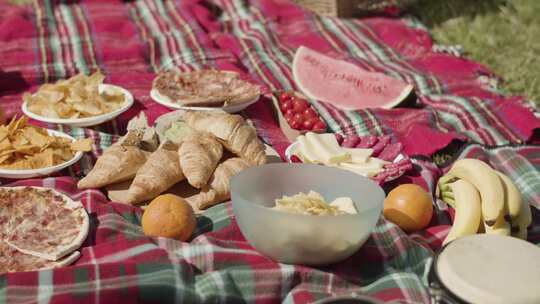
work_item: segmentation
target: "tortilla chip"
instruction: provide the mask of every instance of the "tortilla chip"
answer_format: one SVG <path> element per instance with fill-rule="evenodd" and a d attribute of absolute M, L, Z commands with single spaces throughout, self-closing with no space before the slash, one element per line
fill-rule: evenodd
<path fill-rule="evenodd" d="M 12 155 L 8 154 L 6 155 L 0 156 L 0 165 L 7 161 L 11 156 Z"/>
<path fill-rule="evenodd" d="M 41 133 L 35 128 L 25 128 L 23 131 L 23 135 L 29 143 L 35 146 L 40 147 L 44 147 L 48 145 L 50 141 L 48 135 L 46 134 Z"/>
<path fill-rule="evenodd" d="M 53 151 L 52 149 L 48 149 L 35 155 L 31 158 L 29 160 L 31 163 L 31 165 L 34 169 L 39 168 L 44 168 L 53 166 L 55 164 Z"/>
<path fill-rule="evenodd" d="M 0 142 L 0 152 L 11 149 L 12 147 L 11 143 L 9 139 L 10 138 L 5 138 L 1 141 Z"/>
<path fill-rule="evenodd" d="M 89 138 L 84 138 L 86 139 L 80 139 L 75 141 L 70 144 L 70 147 L 72 151 L 78 151 L 87 152 L 92 151 L 93 139 Z"/>
<path fill-rule="evenodd" d="M 90 151 L 93 143 L 92 139 L 82 139 L 77 141 L 73 141 L 68 138 L 48 135 L 47 130 L 36 126 L 28 125 L 26 117 L 12 119 L 9 125 L 0 125 L 0 164 L 0 168 L 15 170 L 35 169 L 49 167 L 60 164 L 74 157 L 75 152 L 80 151 Z"/>
<path fill-rule="evenodd" d="M 32 166 L 31 162 L 25 159 L 21 159 L 17 160 L 12 163 L 8 164 L 4 164 L 0 165 L 0 168 L 8 169 L 13 170 L 23 170 L 34 169 Z"/>
<path fill-rule="evenodd" d="M 103 82 L 106 77 L 98 71 L 89 76 L 83 74 L 79 74 L 66 80 L 60 80 L 53 84 L 48 84 L 42 85 L 36 93 L 32 95 L 27 93 L 23 94 L 23 99 L 27 104 L 29 111 L 45 117 L 54 118 L 82 118 L 100 115 L 111 112 L 121 107 L 125 100 L 125 96 L 121 90 L 108 88 L 100 94 L 99 87 Z"/>
<path fill-rule="evenodd" d="M 26 125 L 28 118 L 29 117 L 23 116 L 18 119 L 15 117 L 11 120 L 7 127 L 8 131 L 8 134 L 11 135 L 17 130 L 20 128 L 22 128 Z"/>

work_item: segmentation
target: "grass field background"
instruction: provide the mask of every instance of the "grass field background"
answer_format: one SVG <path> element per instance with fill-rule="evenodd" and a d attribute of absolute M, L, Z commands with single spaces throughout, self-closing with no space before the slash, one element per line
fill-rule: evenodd
<path fill-rule="evenodd" d="M 459 44 L 463 46 L 466 56 L 487 66 L 505 80 L 499 86 L 505 93 L 525 96 L 529 100 L 540 106 L 540 0 L 417 0 L 409 10 L 415 15 L 431 30 L 433 36 L 437 43 L 446 44 Z"/>

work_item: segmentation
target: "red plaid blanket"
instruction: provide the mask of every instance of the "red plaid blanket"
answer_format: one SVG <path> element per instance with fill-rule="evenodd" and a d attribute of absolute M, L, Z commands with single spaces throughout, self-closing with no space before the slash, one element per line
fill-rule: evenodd
<path fill-rule="evenodd" d="M 449 218 L 445 208 L 437 208 L 431 227 L 424 231 L 408 235 L 382 218 L 368 241 L 354 256 L 339 264 L 316 268 L 275 263 L 256 252 L 245 240 L 239 231 L 229 204 L 213 207 L 199 218 L 197 231 L 190 242 L 145 237 L 140 230 L 140 209 L 111 202 L 98 190 L 80 191 L 76 189 L 76 178 L 85 172 L 100 153 L 125 131 L 126 122 L 141 110 L 152 120 L 169 110 L 151 101 L 148 94 L 156 71 L 175 67 L 183 71 L 211 67 L 236 71 L 271 90 L 295 88 L 290 67 L 295 49 L 301 44 L 352 61 L 369 70 L 380 71 L 414 84 L 420 103 L 415 108 L 379 109 L 345 112 L 316 101 L 312 101 L 334 132 L 364 135 L 390 135 L 394 142 L 402 142 L 408 155 L 413 155 L 414 170 L 384 187 L 390 189 L 399 183 L 415 182 L 431 190 L 442 171 L 427 157 L 456 139 L 469 142 L 455 157 L 479 157 L 511 176 L 531 205 L 540 208 L 540 147 L 524 143 L 535 141 L 540 122 L 518 97 L 506 97 L 484 85 L 479 76 L 494 77 L 487 69 L 471 61 L 432 51 L 432 42 L 426 30 L 413 19 L 375 17 L 356 20 L 345 20 L 316 16 L 287 1 L 273 0 L 158 1 L 154 0 L 118 1 L 114 0 L 70 1 L 48 0 L 16 6 L 0 0 L 0 101 L 7 117 L 20 113 L 21 94 L 41 84 L 99 68 L 108 76 L 106 81 L 129 89 L 137 99 L 134 107 L 116 120 L 91 129 L 62 129 L 77 137 L 90 136 L 96 140 L 95 151 L 73 167 L 51 178 L 17 181 L 16 185 L 41 185 L 58 189 L 83 202 L 92 219 L 92 230 L 82 249 L 82 257 L 72 266 L 54 270 L 0 275 L 0 302 L 115 302 L 122 298 L 125 302 L 248 303 L 304 303 L 336 295 L 366 294 L 383 300 L 410 303 L 429 303 L 426 275 L 433 253 L 438 250 L 449 228 Z M 282 154 L 288 142 L 272 120 L 264 101 L 247 108 L 245 114 L 254 121 L 260 135 Z M 540 218 L 535 211 L 535 223 L 530 232 L 530 241 L 540 243 Z"/>

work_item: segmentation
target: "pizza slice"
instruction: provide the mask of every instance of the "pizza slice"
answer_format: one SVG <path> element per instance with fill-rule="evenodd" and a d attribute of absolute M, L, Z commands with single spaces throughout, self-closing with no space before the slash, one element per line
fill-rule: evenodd
<path fill-rule="evenodd" d="M 184 73 L 180 73 L 169 71 L 160 73 L 153 81 L 153 90 L 158 93 L 156 95 L 170 103 L 177 103 L 186 106 L 211 107 L 219 107 L 252 101 L 260 95 L 260 87 L 241 79 L 239 73 L 228 71 L 221 71 L 210 69 Z"/>
<path fill-rule="evenodd" d="M 23 253 L 51 261 L 56 261 L 78 249 L 86 238 L 89 230 L 89 218 L 81 203 L 73 201 L 65 195 L 50 189 L 35 187 L 0 188 L 0 208 L 7 205 L 15 219 L 6 218 L 5 212 L 0 212 L 0 224 L 3 220 L 7 225 L 2 226 L 0 236 L 6 244 Z"/>
<path fill-rule="evenodd" d="M 52 261 L 23 253 L 1 241 L 0 242 L 0 274 L 5 273 L 16 272 L 31 271 L 61 267 L 69 265 L 77 260 L 80 256 L 79 251 L 75 251 L 63 258 L 57 261 Z"/>

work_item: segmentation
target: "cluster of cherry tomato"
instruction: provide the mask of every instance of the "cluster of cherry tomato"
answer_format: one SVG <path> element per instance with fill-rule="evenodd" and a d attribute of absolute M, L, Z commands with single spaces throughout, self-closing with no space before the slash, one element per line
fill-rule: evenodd
<path fill-rule="evenodd" d="M 323 132 L 326 131 L 327 127 L 326 123 L 320 118 L 318 114 L 310 105 L 308 101 L 289 93 L 284 92 L 279 95 L 279 102 L 280 108 L 284 116 L 288 123 L 293 129 L 305 131 Z"/>

